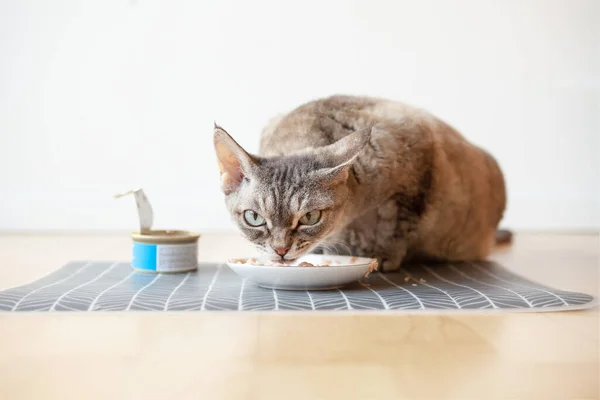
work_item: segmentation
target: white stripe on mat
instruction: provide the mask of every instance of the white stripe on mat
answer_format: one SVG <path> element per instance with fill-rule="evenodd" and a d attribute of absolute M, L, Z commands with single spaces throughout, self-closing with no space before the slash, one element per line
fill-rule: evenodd
<path fill-rule="evenodd" d="M 523 284 L 516 282 L 506 280 L 490 272 L 479 266 L 474 264 L 475 267 L 481 271 L 494 278 L 500 281 L 525 287 L 534 290 L 538 290 L 544 292 L 553 296 L 560 300 L 564 305 L 569 306 L 569 304 L 561 297 L 556 294 L 538 287 L 534 287 Z"/>
<path fill-rule="evenodd" d="M 383 279 L 394 286 L 405 291 L 415 298 L 419 304 L 421 309 L 425 309 L 425 308 L 422 302 L 419 297 L 418 298 L 415 294 L 408 290 L 398 285 L 390 280 L 386 277 L 381 272 L 377 271 L 377 272 L 380 276 Z"/>
<path fill-rule="evenodd" d="M 486 299 L 494 309 L 498 308 L 492 300 L 487 296 L 478 290 L 469 286 L 462 285 L 444 278 L 438 274 L 434 272 L 428 267 L 424 267 L 424 269 L 437 278 L 441 280 L 451 284 L 455 286 L 462 287 L 468 289 L 477 293 Z"/>
<path fill-rule="evenodd" d="M 157 274 L 155 278 L 150 282 L 146 285 L 139 289 L 134 295 L 130 301 L 125 311 L 129 311 L 134 302 L 134 301 L 141 292 L 152 285 L 153 284 L 160 278 L 161 274 Z"/>
<path fill-rule="evenodd" d="M 71 289 L 64 293 L 54 302 L 49 310 L 50 311 L 55 311 L 57 306 L 61 300 L 74 291 L 83 287 L 98 280 L 100 278 L 109 272 L 119 264 L 118 262 L 115 262 L 108 268 L 103 271 L 94 278 Z"/>
<path fill-rule="evenodd" d="M 187 280 L 190 277 L 191 273 L 192 272 L 188 272 L 184 278 L 182 280 L 173 290 L 170 294 L 167 299 L 164 307 L 163 310 L 166 311 L 168 310 L 168 306 L 171 299 L 177 291 Z"/>
<path fill-rule="evenodd" d="M 26 298 L 35 293 L 46 288 L 54 286 L 63 282 L 67 280 L 76 275 L 92 264 L 92 262 L 87 262 L 80 267 L 75 271 L 66 277 L 60 280 L 36 289 L 30 292 L 24 296 L 15 304 L 11 310 L 11 311 L 15 311 L 17 308 Z"/>
<path fill-rule="evenodd" d="M 120 281 L 114 284 L 97 295 L 93 302 L 92 302 L 88 308 L 88 311 L 93 311 L 94 308 L 97 303 L 102 296 L 109 291 L 118 286 L 130 278 L 135 272 L 131 270 L 130 274 L 129 274 Z"/>
<path fill-rule="evenodd" d="M 208 296 L 217 280 L 218 275 L 220 271 L 222 264 L 220 264 L 217 268 L 217 269 L 209 286 L 204 296 L 202 301 L 200 310 L 203 311 L 205 310 L 206 303 Z"/>

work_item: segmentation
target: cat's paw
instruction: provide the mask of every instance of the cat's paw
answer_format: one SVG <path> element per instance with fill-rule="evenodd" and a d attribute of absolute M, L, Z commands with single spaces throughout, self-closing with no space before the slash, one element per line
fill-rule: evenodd
<path fill-rule="evenodd" d="M 381 272 L 391 272 L 396 271 L 400 268 L 401 262 L 396 261 L 389 259 L 378 259 L 379 268 L 377 269 Z"/>

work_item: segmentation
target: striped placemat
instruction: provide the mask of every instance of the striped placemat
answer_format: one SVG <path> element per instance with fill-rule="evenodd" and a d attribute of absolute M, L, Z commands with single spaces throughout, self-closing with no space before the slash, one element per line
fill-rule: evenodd
<path fill-rule="evenodd" d="M 0 291 L 0 311 L 251 311 L 336 311 L 349 310 L 366 311 L 371 310 L 392 311 L 442 311 L 453 310 L 457 312 L 469 310 L 504 311 L 552 311 L 588 308 L 595 304 L 595 298 L 587 294 L 557 290 L 523 278 L 494 263 L 487 262 L 429 266 L 423 265 L 408 266 L 398 272 L 385 274 L 375 273 L 368 278 L 339 290 L 323 291 L 290 291 L 263 289 L 237 275 L 227 265 L 211 264 L 200 264 L 197 272 L 179 274 L 154 275 L 134 273 L 127 262 L 71 262 L 47 276 L 26 285 Z"/>

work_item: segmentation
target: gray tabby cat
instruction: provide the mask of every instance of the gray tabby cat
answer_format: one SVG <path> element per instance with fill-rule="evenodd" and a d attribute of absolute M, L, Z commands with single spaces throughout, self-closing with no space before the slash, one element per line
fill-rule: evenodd
<path fill-rule="evenodd" d="M 307 103 L 285 115 L 272 120 L 261 134 L 260 155 L 249 154 L 222 128 L 215 125 L 214 140 L 227 207 L 244 236 L 262 252 L 275 260 L 292 260 L 317 248 L 378 258 L 383 271 L 396 271 L 406 260 L 429 259 L 456 261 L 485 259 L 495 243 L 496 229 L 505 209 L 506 198 L 503 174 L 492 156 L 470 143 L 450 126 L 428 113 L 397 102 L 368 97 L 334 96 Z"/>

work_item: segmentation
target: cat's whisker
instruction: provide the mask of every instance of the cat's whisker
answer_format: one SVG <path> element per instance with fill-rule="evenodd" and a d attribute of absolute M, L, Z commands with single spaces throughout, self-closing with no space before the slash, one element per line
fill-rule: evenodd
<path fill-rule="evenodd" d="M 342 252 L 339 250 L 345 250 L 344 254 L 349 255 L 353 254 L 350 248 L 347 244 L 346 244 L 340 241 L 326 241 L 328 242 L 323 242 L 319 244 L 330 254 L 333 254 L 338 255 Z"/>
<path fill-rule="evenodd" d="M 266 248 L 263 246 L 261 246 L 257 244 L 252 244 L 255 249 L 259 251 L 258 252 L 262 254 L 263 253 L 267 253 Z"/>
<path fill-rule="evenodd" d="M 328 243 L 320 243 L 314 248 L 318 248 L 322 249 L 324 254 L 329 254 L 334 255 L 338 253 L 336 248 L 330 244 Z"/>
<path fill-rule="evenodd" d="M 345 242 L 341 240 L 337 240 L 327 239 L 323 242 L 326 243 L 336 245 L 340 245 L 345 247 L 348 248 L 349 248 L 346 242 Z"/>

